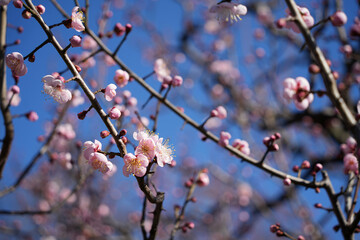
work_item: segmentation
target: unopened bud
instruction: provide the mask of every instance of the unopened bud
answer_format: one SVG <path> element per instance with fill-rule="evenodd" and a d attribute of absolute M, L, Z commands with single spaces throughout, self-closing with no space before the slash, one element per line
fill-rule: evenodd
<path fill-rule="evenodd" d="M 129 34 L 130 33 L 132 29 L 132 25 L 128 23 L 128 24 L 125 25 L 125 30 L 126 34 Z"/>
<path fill-rule="evenodd" d="M 45 13 L 45 7 L 44 6 L 40 4 L 41 5 L 36 6 L 36 8 L 38 12 L 40 15 L 44 13 Z"/>
<path fill-rule="evenodd" d="M 35 62 L 35 56 L 36 55 L 32 54 L 28 57 L 28 61 L 31 62 Z"/>
<path fill-rule="evenodd" d="M 105 138 L 109 136 L 110 134 L 110 132 L 106 130 L 102 131 L 101 130 L 100 136 L 101 138 Z"/>
<path fill-rule="evenodd" d="M 25 19 L 30 19 L 32 15 L 28 10 L 24 10 L 22 13 L 22 17 Z"/>

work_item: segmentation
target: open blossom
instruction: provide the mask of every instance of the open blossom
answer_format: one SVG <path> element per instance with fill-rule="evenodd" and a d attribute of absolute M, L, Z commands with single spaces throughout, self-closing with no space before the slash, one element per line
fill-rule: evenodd
<path fill-rule="evenodd" d="M 105 89 L 105 98 L 107 101 L 111 101 L 116 95 L 116 90 L 117 86 L 113 84 L 109 84 Z"/>
<path fill-rule="evenodd" d="M 306 8 L 297 6 L 298 11 L 299 10 L 302 17 L 304 21 L 308 28 L 313 26 L 314 24 L 314 19 L 311 15 L 309 10 Z M 286 23 L 286 28 L 290 28 L 291 29 L 296 33 L 300 33 L 300 29 L 298 27 L 295 22 L 290 19 L 292 17 L 291 13 L 289 9 L 286 9 L 286 11 L 288 19 L 289 19 Z"/>
<path fill-rule="evenodd" d="M 79 11 L 79 6 L 78 8 L 77 6 L 73 8 L 72 12 L 71 21 L 72 19 L 71 26 L 71 27 L 75 29 L 76 31 L 81 32 L 85 30 L 85 26 L 83 25 L 83 21 L 84 17 L 83 16 L 83 12 L 81 11 Z"/>
<path fill-rule="evenodd" d="M 91 155 L 99 150 L 101 150 L 102 146 L 101 141 L 100 143 L 96 138 L 94 142 L 88 141 L 87 140 L 84 144 L 83 156 L 86 160 L 90 160 Z"/>
<path fill-rule="evenodd" d="M 113 166 L 112 162 L 110 162 L 104 154 L 97 152 L 93 153 L 92 153 L 89 160 L 89 164 L 94 168 L 92 169 L 98 170 L 102 173 L 105 174 L 111 171 L 112 171 Z"/>
<path fill-rule="evenodd" d="M 98 46 L 95 40 L 93 40 L 93 38 L 87 35 L 86 35 L 83 40 L 82 43 L 82 48 L 85 49 L 92 50 L 96 48 Z"/>
<path fill-rule="evenodd" d="M 131 153 L 129 153 L 124 156 L 124 162 L 125 164 L 123 168 L 123 174 L 127 177 L 131 174 L 136 175 L 134 176 L 140 177 L 144 176 L 146 172 L 146 167 L 148 166 L 149 162 L 148 158 L 144 155 L 141 154 L 137 155 L 136 156 Z"/>
<path fill-rule="evenodd" d="M 307 109 L 312 101 L 313 101 L 314 97 L 312 93 L 310 93 L 310 85 L 306 78 L 300 77 L 295 78 L 297 79 L 290 78 L 286 78 L 283 83 L 284 88 L 284 92 L 283 95 L 286 100 L 291 101 L 289 100 L 294 100 L 295 105 L 297 109 L 302 110 L 303 110 Z"/>
<path fill-rule="evenodd" d="M 229 2 L 222 2 L 215 5 L 214 5 L 210 8 L 210 12 L 213 13 L 217 14 L 217 17 L 218 21 L 222 22 L 226 21 L 226 22 L 230 20 L 231 22 L 241 20 L 241 15 L 246 15 L 247 11 L 247 10 L 246 6 L 240 4 Z"/>
<path fill-rule="evenodd" d="M 344 170 L 347 175 L 350 171 L 355 173 L 357 176 L 358 172 L 358 161 L 356 157 L 351 153 L 347 153 L 349 154 L 346 154 L 343 160 L 344 161 L 344 165 L 345 169 Z"/>
<path fill-rule="evenodd" d="M 137 132 L 134 132 L 133 137 L 135 140 L 139 141 L 139 145 L 136 149 L 135 154 L 142 154 L 148 157 L 149 161 L 153 161 L 152 160 L 155 156 L 157 160 L 157 164 L 161 167 L 162 167 L 166 164 L 171 164 L 171 163 L 173 159 L 172 155 L 173 153 L 173 149 L 168 144 L 168 140 L 164 140 L 163 138 L 159 138 L 159 136 L 147 130 L 141 130 Z"/>
<path fill-rule="evenodd" d="M 51 75 L 47 75 L 42 78 L 42 80 L 44 84 L 44 92 L 54 98 L 54 100 L 60 103 L 64 103 L 69 101 L 72 99 L 72 95 L 70 91 L 67 89 L 65 89 L 65 85 L 62 79 L 60 78 L 55 78 L 55 77 Z"/>
<path fill-rule="evenodd" d="M 235 139 L 232 145 L 234 148 L 238 149 L 238 150 L 246 155 L 250 155 L 250 150 L 248 142 L 243 140 L 237 139 Z"/>
<path fill-rule="evenodd" d="M 163 138 L 159 138 L 157 142 L 156 143 L 155 155 L 156 155 L 158 165 L 161 167 L 162 167 L 166 164 L 171 164 L 173 157 L 172 158 L 173 151 L 169 145 L 168 144 L 168 140 L 163 140 Z"/>
<path fill-rule="evenodd" d="M 114 80 L 116 84 L 120 87 L 123 87 L 127 85 L 129 80 L 129 74 L 127 72 L 120 69 L 116 70 L 115 73 Z"/>
<path fill-rule="evenodd" d="M 14 76 L 24 76 L 27 72 L 27 68 L 24 62 L 23 55 L 18 52 L 14 52 L 12 53 L 7 55 L 6 58 L 6 64 L 11 70 Z"/>
<path fill-rule="evenodd" d="M 155 156 L 155 141 L 151 138 L 145 138 L 141 140 L 140 140 L 139 144 L 136 148 L 135 153 L 137 155 L 141 154 L 146 156 L 149 160 L 150 161 L 152 161 Z"/>
<path fill-rule="evenodd" d="M 160 58 L 156 60 L 154 66 L 154 72 L 156 73 L 157 77 L 157 79 L 161 82 L 162 82 L 167 79 L 171 78 L 170 73 L 170 71 L 167 66 L 164 60 Z"/>

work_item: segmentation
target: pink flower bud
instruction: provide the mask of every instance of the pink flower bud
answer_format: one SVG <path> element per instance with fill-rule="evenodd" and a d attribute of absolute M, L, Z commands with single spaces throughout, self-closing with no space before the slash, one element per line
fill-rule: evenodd
<path fill-rule="evenodd" d="M 122 136 L 124 137 L 121 137 L 122 142 L 125 144 L 129 141 L 128 140 L 126 136 Z"/>
<path fill-rule="evenodd" d="M 38 120 L 38 118 L 39 118 L 37 113 L 33 111 L 31 111 L 27 113 L 26 112 L 26 116 L 29 121 L 34 122 Z"/>
<path fill-rule="evenodd" d="M 170 164 L 170 167 L 175 167 L 176 165 L 176 161 L 174 160 L 172 160 Z"/>
<path fill-rule="evenodd" d="M 309 67 L 308 71 L 313 74 L 317 74 L 320 73 L 320 67 L 319 66 L 315 64 L 311 64 Z"/>
<path fill-rule="evenodd" d="M 298 240 L 305 240 L 305 238 L 301 235 L 299 235 L 297 239 Z"/>
<path fill-rule="evenodd" d="M 126 129 L 122 129 L 119 134 L 121 136 L 125 136 L 127 134 L 127 130 Z"/>
<path fill-rule="evenodd" d="M 24 10 L 22 13 L 22 17 L 25 19 L 30 19 L 32 15 L 28 10 Z"/>
<path fill-rule="evenodd" d="M 22 26 L 18 26 L 20 27 L 17 27 L 17 31 L 20 33 L 21 33 L 25 30 L 24 29 Z"/>
<path fill-rule="evenodd" d="M 322 204 L 321 203 L 317 203 L 313 205 L 315 206 L 313 207 L 318 208 L 322 208 Z"/>
<path fill-rule="evenodd" d="M 86 117 L 87 111 L 83 111 L 79 113 L 78 112 L 77 116 L 79 120 L 82 120 Z"/>
<path fill-rule="evenodd" d="M 336 11 L 330 18 L 332 25 L 338 27 L 343 26 L 347 21 L 347 16 L 344 12 L 340 11 Z"/>
<path fill-rule="evenodd" d="M 196 182 L 197 185 L 201 187 L 209 185 L 209 178 L 207 173 L 203 172 L 201 172 L 198 177 L 197 181 Z"/>
<path fill-rule="evenodd" d="M 218 114 L 218 115 L 217 117 L 221 119 L 225 119 L 227 117 L 227 113 L 226 109 L 222 106 L 218 106 L 215 110 L 217 110 Z"/>
<path fill-rule="evenodd" d="M 304 169 L 309 169 L 310 167 L 310 162 L 306 160 L 304 160 L 301 165 L 301 168 Z"/>
<path fill-rule="evenodd" d="M 193 181 L 189 180 L 187 180 L 184 185 L 185 187 L 190 188 L 193 183 Z"/>
<path fill-rule="evenodd" d="M 279 226 L 276 224 L 274 224 L 270 226 L 270 230 L 273 234 L 274 233 L 278 230 L 279 230 Z"/>
<path fill-rule="evenodd" d="M 23 4 L 21 0 L 14 0 L 13 3 L 13 4 L 15 7 L 16 8 L 22 8 L 23 6 Z"/>
<path fill-rule="evenodd" d="M 285 27 L 287 22 L 286 23 L 286 19 L 282 18 L 278 19 L 276 22 L 276 26 L 281 29 L 282 28 L 284 28 Z"/>
<path fill-rule="evenodd" d="M 128 23 L 128 24 L 125 25 L 125 30 L 126 34 L 129 34 L 130 33 L 132 29 L 132 25 Z"/>
<path fill-rule="evenodd" d="M 114 31 L 117 36 L 122 36 L 125 32 L 125 27 L 120 24 L 122 23 L 116 23 L 114 27 Z"/>
<path fill-rule="evenodd" d="M 36 6 L 36 8 L 38 12 L 40 15 L 44 13 L 45 13 L 45 7 L 44 6 L 40 4 L 41 5 Z"/>
<path fill-rule="evenodd" d="M 291 179 L 290 178 L 286 178 L 283 180 L 283 184 L 286 186 L 290 186 L 291 184 Z"/>
<path fill-rule="evenodd" d="M 194 229 L 195 225 L 193 222 L 189 222 L 185 223 L 186 227 L 188 227 L 190 229 Z"/>
<path fill-rule="evenodd" d="M 317 163 L 314 168 L 314 171 L 317 172 L 321 171 L 323 169 L 323 165 L 319 163 Z"/>
<path fill-rule="evenodd" d="M 113 119 L 118 119 L 121 115 L 121 114 L 120 110 L 116 107 L 112 107 L 109 112 L 109 114 L 108 112 L 110 118 Z"/>
<path fill-rule="evenodd" d="M 217 113 L 219 112 L 215 109 L 211 111 L 210 114 L 211 117 L 217 117 L 219 113 Z"/>
<path fill-rule="evenodd" d="M 276 140 L 281 139 L 281 134 L 277 132 L 277 133 L 274 134 L 274 137 L 275 135 Z"/>
<path fill-rule="evenodd" d="M 106 130 L 102 131 L 101 130 L 100 136 L 101 138 L 105 138 L 109 136 L 110 134 L 110 132 Z"/>
<path fill-rule="evenodd" d="M 293 166 L 292 170 L 297 173 L 298 171 L 299 173 L 299 167 L 300 166 L 297 165 Z"/>
<path fill-rule="evenodd" d="M 10 89 L 10 91 L 14 94 L 19 94 L 20 93 L 20 89 L 17 85 L 13 85 Z"/>
<path fill-rule="evenodd" d="M 111 101 L 116 95 L 116 90 L 117 86 L 114 84 L 109 84 L 105 89 L 105 97 L 106 101 Z"/>
<path fill-rule="evenodd" d="M 81 45 L 82 38 L 80 36 L 76 35 L 72 36 L 69 40 L 71 44 L 72 47 L 80 47 Z"/>
<path fill-rule="evenodd" d="M 175 75 L 172 81 L 172 86 L 177 87 L 177 86 L 181 86 L 183 82 L 183 78 L 180 76 L 176 75 L 176 77 Z"/>

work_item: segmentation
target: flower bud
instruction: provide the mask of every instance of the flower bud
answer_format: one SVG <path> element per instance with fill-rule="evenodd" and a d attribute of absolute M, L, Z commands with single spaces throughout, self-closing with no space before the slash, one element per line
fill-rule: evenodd
<path fill-rule="evenodd" d="M 317 172 L 321 171 L 323 169 L 323 165 L 319 163 L 318 162 L 315 166 L 314 171 Z"/>
<path fill-rule="evenodd" d="M 22 17 L 25 19 L 30 19 L 32 15 L 28 10 L 24 10 L 22 13 Z"/>
<path fill-rule="evenodd" d="M 36 55 L 32 54 L 28 57 L 28 61 L 31 62 L 35 62 L 35 56 Z"/>
<path fill-rule="evenodd" d="M 313 74 L 317 74 L 320 73 L 320 67 L 319 66 L 315 64 L 311 64 L 308 69 L 309 72 Z"/>
<path fill-rule="evenodd" d="M 293 166 L 292 170 L 297 173 L 298 171 L 299 173 L 299 167 L 300 166 L 297 165 Z"/>
<path fill-rule="evenodd" d="M 10 89 L 10 91 L 14 94 L 19 94 L 20 93 L 20 89 L 19 86 L 15 85 L 13 85 Z"/>
<path fill-rule="evenodd" d="M 120 24 L 122 23 L 116 23 L 114 27 L 114 31 L 117 36 L 121 36 L 123 35 L 125 31 L 125 27 Z"/>
<path fill-rule="evenodd" d="M 101 130 L 100 136 L 101 138 L 105 138 L 109 136 L 110 134 L 110 132 L 106 130 L 102 131 Z"/>
<path fill-rule="evenodd" d="M 129 141 L 128 140 L 126 136 L 122 136 L 124 137 L 121 137 L 122 142 L 125 144 Z"/>
<path fill-rule="evenodd" d="M 276 26 L 281 29 L 282 27 L 283 29 L 286 25 L 286 19 L 282 18 L 278 19 L 276 22 Z"/>
<path fill-rule="evenodd" d="M 126 129 L 122 129 L 119 134 L 121 136 L 125 136 L 127 134 L 127 130 Z"/>
<path fill-rule="evenodd" d="M 82 120 L 86 117 L 87 111 L 83 111 L 77 114 L 78 119 Z"/>
<path fill-rule="evenodd" d="M 110 118 L 113 119 L 118 119 L 121 115 L 121 114 L 120 110 L 116 107 L 112 107 L 109 112 L 109 114 L 108 112 Z"/>
<path fill-rule="evenodd" d="M 69 40 L 71 44 L 72 47 L 80 47 L 81 45 L 82 38 L 80 36 L 76 35 L 72 36 Z"/>
<path fill-rule="evenodd" d="M 130 33 L 132 29 L 132 25 L 128 23 L 128 24 L 125 25 L 125 30 L 126 34 L 129 34 Z"/>
<path fill-rule="evenodd" d="M 18 26 L 20 27 L 17 27 L 17 31 L 20 33 L 21 33 L 25 30 L 24 29 L 22 26 Z"/>
<path fill-rule="evenodd" d="M 321 203 L 317 203 L 313 205 L 315 206 L 313 207 L 318 208 L 322 208 L 322 204 Z"/>
<path fill-rule="evenodd" d="M 15 8 L 19 8 L 19 9 L 23 7 L 23 4 L 21 0 L 14 0 L 13 2 L 13 6 L 14 4 Z"/>
<path fill-rule="evenodd" d="M 333 26 L 339 27 L 344 25 L 347 21 L 347 15 L 342 11 L 336 11 L 330 18 L 330 20 Z"/>
<path fill-rule="evenodd" d="M 26 116 L 29 121 L 34 122 L 38 120 L 38 118 L 39 118 L 37 113 L 33 111 L 31 111 L 27 113 L 26 112 Z"/>
<path fill-rule="evenodd" d="M 290 186 L 291 184 L 291 179 L 287 178 L 286 177 L 283 181 L 284 185 L 286 186 Z"/>
<path fill-rule="evenodd" d="M 39 14 L 42 15 L 44 12 L 45 14 L 45 7 L 44 6 L 40 4 L 41 5 L 36 6 L 36 8 Z"/>
<path fill-rule="evenodd" d="M 309 169 L 310 167 L 310 162 L 306 160 L 304 160 L 301 165 L 301 168 L 304 169 Z"/>
<path fill-rule="evenodd" d="M 178 75 L 174 76 L 174 77 L 172 81 L 172 86 L 177 87 L 177 86 L 181 86 L 183 82 L 183 78 L 181 76 Z"/>

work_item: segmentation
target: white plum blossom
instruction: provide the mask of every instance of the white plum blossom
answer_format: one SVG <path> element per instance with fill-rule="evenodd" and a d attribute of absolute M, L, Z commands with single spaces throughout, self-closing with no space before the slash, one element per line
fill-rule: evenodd
<path fill-rule="evenodd" d="M 67 89 L 65 89 L 65 84 L 62 79 L 58 78 L 55 78 L 55 77 L 51 75 L 47 75 L 42 78 L 42 82 L 44 83 L 44 92 L 54 98 L 54 100 L 60 103 L 64 103 L 69 101 L 72 99 L 72 95 L 70 91 Z"/>
<path fill-rule="evenodd" d="M 241 20 L 241 15 L 246 15 L 247 11 L 247 7 L 243 5 L 235 3 L 229 2 L 221 2 L 215 5 L 214 5 L 210 8 L 210 12 L 213 13 L 217 14 L 217 18 L 219 22 L 228 22 L 230 19 L 230 22 Z"/>

